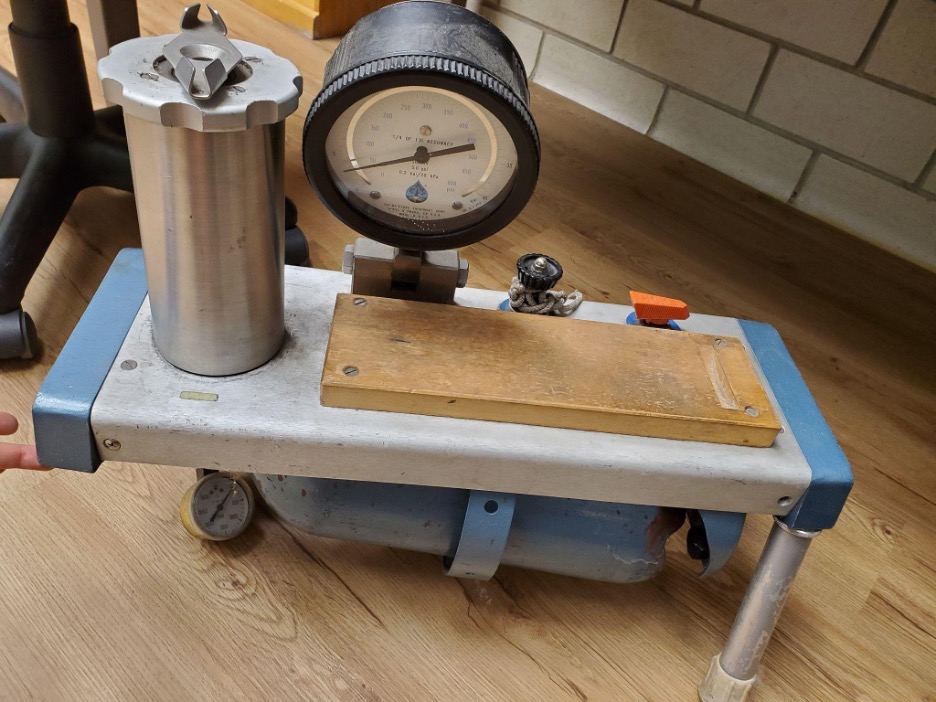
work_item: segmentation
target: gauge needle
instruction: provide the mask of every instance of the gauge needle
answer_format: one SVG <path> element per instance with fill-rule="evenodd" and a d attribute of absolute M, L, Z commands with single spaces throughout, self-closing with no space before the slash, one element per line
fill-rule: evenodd
<path fill-rule="evenodd" d="M 215 520 L 221 512 L 226 502 L 236 489 L 238 484 L 235 481 L 232 487 L 223 499 L 216 509 L 213 515 L 209 520 L 209 524 L 213 524 Z"/>
<path fill-rule="evenodd" d="M 414 161 L 421 164 L 427 163 L 431 157 L 436 157 L 472 151 L 476 148 L 474 143 L 464 145 L 431 152 L 424 146 L 418 147 L 415 154 L 410 157 L 401 158 L 368 165 L 360 166 L 344 170 L 345 173 L 364 169 L 409 162 Z"/>

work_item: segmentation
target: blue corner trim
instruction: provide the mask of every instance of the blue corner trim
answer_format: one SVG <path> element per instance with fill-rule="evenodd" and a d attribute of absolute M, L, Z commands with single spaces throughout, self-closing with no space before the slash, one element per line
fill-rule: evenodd
<path fill-rule="evenodd" d="M 39 389 L 33 408 L 33 417 L 39 460 L 44 465 L 85 472 L 94 472 L 102 462 L 97 450 L 90 422 L 91 408 L 147 293 L 142 249 L 124 249 L 118 254 L 101 284 Z"/>
<path fill-rule="evenodd" d="M 776 330 L 771 325 L 743 320 L 738 321 L 779 403 L 789 425 L 812 471 L 812 479 L 806 491 L 790 512 L 782 520 L 788 527 L 805 530 L 819 530 L 832 527 L 843 509 L 853 483 L 853 475 L 849 464 Z"/>

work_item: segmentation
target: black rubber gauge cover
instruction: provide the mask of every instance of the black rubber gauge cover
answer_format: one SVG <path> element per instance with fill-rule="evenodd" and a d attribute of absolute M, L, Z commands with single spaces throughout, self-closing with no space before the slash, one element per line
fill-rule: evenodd
<path fill-rule="evenodd" d="M 529 94 L 523 64 L 515 48 L 499 29 L 479 15 L 456 5 L 420 0 L 393 4 L 364 17 L 345 35 L 327 65 L 322 91 L 316 97 L 306 119 L 303 137 L 303 154 L 306 176 L 322 201 L 336 217 L 363 235 L 389 245 L 407 249 L 436 250 L 466 246 L 494 234 L 515 218 L 531 197 L 538 176 L 540 153 L 538 134 L 529 109 Z M 358 101 L 383 90 L 407 86 L 440 88 L 457 93 L 488 109 L 505 127 L 517 150 L 516 172 L 504 190 L 483 208 L 483 217 L 463 215 L 439 220 L 412 221 L 396 217 L 391 224 L 367 215 L 369 204 L 339 191 L 326 156 L 326 140 L 333 124 Z"/>

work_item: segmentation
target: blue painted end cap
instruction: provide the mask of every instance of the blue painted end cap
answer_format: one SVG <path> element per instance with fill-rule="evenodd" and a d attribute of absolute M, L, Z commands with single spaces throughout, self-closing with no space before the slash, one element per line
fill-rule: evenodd
<path fill-rule="evenodd" d="M 850 466 L 777 331 L 771 325 L 745 320 L 738 320 L 797 441 L 812 471 L 812 479 L 806 491 L 793 508 L 782 520 L 788 527 L 805 530 L 819 530 L 832 527 L 843 509 L 854 480 Z"/>
<path fill-rule="evenodd" d="M 33 406 L 34 426 L 39 459 L 43 465 L 85 472 L 94 472 L 102 462 L 97 450 L 90 421 L 91 408 L 147 293 L 142 249 L 124 249 L 118 254 L 101 284 L 42 384 Z"/>

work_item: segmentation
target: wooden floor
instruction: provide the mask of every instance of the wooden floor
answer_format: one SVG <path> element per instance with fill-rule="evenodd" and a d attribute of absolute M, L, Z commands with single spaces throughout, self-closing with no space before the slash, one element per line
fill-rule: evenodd
<path fill-rule="evenodd" d="M 681 547 L 684 532 L 670 540 L 670 565 L 659 579 L 635 586 L 615 586 L 505 568 L 486 584 L 445 578 L 437 558 L 403 551 L 309 538 L 263 516 L 243 538 L 227 545 L 202 544 L 188 537 L 178 521 L 177 501 L 194 476 L 190 469 L 108 464 L 95 474 L 6 472 L 0 479 L 0 699 L 5 700 L 378 700 L 691 700 L 711 656 L 721 648 L 769 527 L 769 518 L 750 518 L 737 553 L 723 573 L 702 582 Z M 542 176 L 534 200 L 508 230 L 467 250 L 474 287 L 506 288 L 518 255 L 539 250 L 559 257 L 567 272 L 565 284 L 583 290 L 587 299 L 626 302 L 630 288 L 686 299 L 694 311 L 758 319 L 777 325 L 854 467 L 856 486 L 838 527 L 818 539 L 810 551 L 765 659 L 756 700 L 936 700 L 936 277 L 844 235 L 682 156 L 539 88 L 532 97 L 544 147 Z M 39 363 L 0 362 L 0 408 L 15 412 L 25 424 L 19 438 L 30 438 L 29 409 L 40 383 L 119 248 L 138 244 L 133 201 L 128 195 L 98 189 L 81 195 L 27 293 L 26 306 L 40 327 L 47 351 Z M 335 41 L 314 43 L 232 0 L 216 0 L 233 34 L 272 47 L 298 64 L 307 81 L 301 109 L 288 122 L 287 192 L 297 201 L 316 265 L 335 269 L 353 233 L 325 212 L 304 180 L 300 156 L 301 125 Z M 141 0 L 144 33 L 175 32 L 182 3 Z M 68 3 L 90 47 L 84 4 Z M 0 62 L 13 66 L 4 34 Z M 0 184 L 0 203 L 7 202 L 13 183 Z M 0 20 L 9 21 L 8 3 L 1 3 Z"/>

